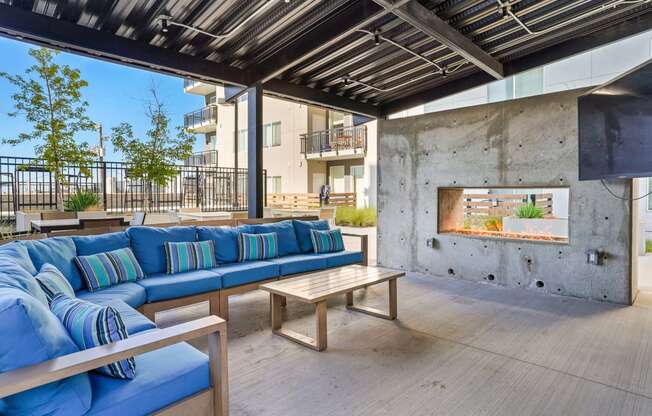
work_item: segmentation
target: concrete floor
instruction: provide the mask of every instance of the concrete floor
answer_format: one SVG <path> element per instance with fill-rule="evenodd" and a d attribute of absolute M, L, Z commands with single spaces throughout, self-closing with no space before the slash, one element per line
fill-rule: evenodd
<path fill-rule="evenodd" d="M 569 298 L 542 295 L 530 290 L 508 289 L 470 282 L 410 274 L 399 281 L 399 320 L 392 322 L 345 310 L 342 298 L 329 304 L 328 350 L 319 354 L 270 333 L 267 295 L 259 291 L 232 298 L 229 331 L 230 388 L 231 414 L 235 416 L 279 415 L 519 415 L 652 415 L 652 310 Z M 311 308 L 290 300 L 287 310 L 288 327 L 312 334 L 314 330 Z M 156 322 L 163 326 L 206 314 L 207 306 L 201 305 L 158 314 Z M 360 302 L 385 307 L 386 287 L 376 287 L 356 295 Z M 205 351 L 205 340 L 198 340 L 194 345 Z"/>

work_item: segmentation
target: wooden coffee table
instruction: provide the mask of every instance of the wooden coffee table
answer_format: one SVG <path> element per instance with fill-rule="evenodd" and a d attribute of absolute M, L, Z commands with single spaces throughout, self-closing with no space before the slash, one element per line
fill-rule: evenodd
<path fill-rule="evenodd" d="M 327 348 L 327 299 L 346 293 L 348 309 L 364 313 L 384 319 L 393 320 L 397 318 L 397 290 L 396 279 L 405 275 L 405 273 L 389 269 L 353 265 L 306 274 L 295 278 L 263 284 L 258 288 L 270 292 L 271 298 L 271 323 L 273 332 L 300 344 L 321 352 Z M 282 327 L 282 305 L 287 297 L 306 303 L 315 304 L 316 308 L 316 335 L 314 339 L 310 337 Z M 389 289 L 389 314 L 377 309 L 364 306 L 354 306 L 352 291 L 388 281 Z"/>

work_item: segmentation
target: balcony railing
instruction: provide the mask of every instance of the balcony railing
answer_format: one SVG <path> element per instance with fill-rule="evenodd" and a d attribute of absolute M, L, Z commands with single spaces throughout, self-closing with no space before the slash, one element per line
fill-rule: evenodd
<path fill-rule="evenodd" d="M 217 116 L 218 112 L 216 106 L 208 106 L 203 108 L 184 115 L 184 124 L 185 128 L 190 130 L 195 129 L 206 126 L 215 125 L 217 122 Z"/>
<path fill-rule="evenodd" d="M 184 166 L 217 166 L 218 162 L 218 154 L 217 150 L 208 150 L 210 151 L 197 152 L 184 161 Z"/>
<path fill-rule="evenodd" d="M 306 158 L 310 155 L 326 156 L 324 154 L 339 156 L 341 152 L 346 155 L 359 153 L 366 154 L 367 146 L 367 131 L 366 126 L 353 126 L 351 127 L 341 127 L 333 129 L 315 132 L 301 135 L 301 152 Z"/>

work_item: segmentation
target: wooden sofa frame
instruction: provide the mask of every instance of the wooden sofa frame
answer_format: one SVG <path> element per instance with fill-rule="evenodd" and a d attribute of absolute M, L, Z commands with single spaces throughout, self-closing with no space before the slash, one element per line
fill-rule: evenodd
<path fill-rule="evenodd" d="M 155 413 L 162 416 L 178 415 L 229 416 L 228 384 L 227 330 L 225 320 L 215 316 L 209 316 L 156 331 L 149 332 L 120 341 L 62 356 L 40 363 L 0 374 L 0 399 L 18 393 L 56 381 L 92 370 L 117 361 L 175 344 L 206 336 L 208 336 L 210 387 L 194 395 L 179 401 Z"/>

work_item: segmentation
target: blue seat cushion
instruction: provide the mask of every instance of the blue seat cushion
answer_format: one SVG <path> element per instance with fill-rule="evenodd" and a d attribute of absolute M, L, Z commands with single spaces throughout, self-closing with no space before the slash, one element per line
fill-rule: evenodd
<path fill-rule="evenodd" d="M 75 291 L 82 289 L 84 287 L 79 270 L 74 263 L 74 258 L 76 255 L 76 247 L 71 237 L 55 237 L 39 240 L 26 240 L 19 242 L 27 248 L 30 257 L 36 269 L 39 270 L 45 263 L 49 263 L 55 266 L 68 280 Z"/>
<path fill-rule="evenodd" d="M 0 288 L 0 362 L 0 373 L 35 364 L 79 351 L 77 347 L 55 315 L 51 313 L 47 306 L 23 291 L 15 288 Z M 64 415 L 83 414 L 91 407 L 91 387 L 88 374 L 84 373 L 23 392 L 0 400 L 0 415 Z"/>
<path fill-rule="evenodd" d="M 119 232 L 85 236 L 73 236 L 72 238 L 76 248 L 78 256 L 86 256 L 130 247 L 130 243 L 128 233 L 124 232 Z"/>
<path fill-rule="evenodd" d="M 252 225 L 256 234 L 276 233 L 278 237 L 278 255 L 281 256 L 287 256 L 285 255 L 300 253 L 300 249 L 293 224 L 291 220 L 282 221 L 273 223 Z"/>
<path fill-rule="evenodd" d="M 255 233 L 252 225 L 244 225 L 243 226 L 233 227 L 207 226 L 201 226 L 197 227 L 197 236 L 199 241 L 211 240 L 215 242 L 215 248 L 217 261 L 221 264 L 237 262 L 239 258 L 239 239 L 241 233 Z"/>
<path fill-rule="evenodd" d="M 280 274 L 283 276 L 300 273 L 324 269 L 327 268 L 327 259 L 319 256 L 320 255 L 308 254 L 296 254 L 268 260 L 268 261 L 280 265 Z"/>
<path fill-rule="evenodd" d="M 166 271 L 166 256 L 164 246 L 165 242 L 183 242 L 196 241 L 196 227 L 192 226 L 162 228 L 145 226 L 139 226 L 135 227 L 130 227 L 127 231 L 131 241 L 131 247 L 143 271 L 147 274 L 161 273 Z"/>
<path fill-rule="evenodd" d="M 208 357 L 188 344 L 180 343 L 143 354 L 135 357 L 137 372 L 137 376 L 132 380 L 119 380 L 94 373 L 90 373 L 93 399 L 91 408 L 87 415 L 119 416 L 139 416 L 153 413 L 178 401 L 209 388 L 209 372 Z"/>
<path fill-rule="evenodd" d="M 232 287 L 254 282 L 265 280 L 280 276 L 280 269 L 279 265 L 268 261 L 251 261 L 222 265 L 217 268 L 210 270 L 221 276 L 222 284 L 224 288 Z"/>
<path fill-rule="evenodd" d="M 11 259 L 17 265 L 21 267 L 25 270 L 32 275 L 36 275 L 38 271 L 34 265 L 29 255 L 29 253 L 25 245 L 21 244 L 17 241 L 15 241 L 10 243 L 0 246 L 0 257 L 7 257 Z"/>
<path fill-rule="evenodd" d="M 219 275 L 212 270 L 197 270 L 170 275 L 165 273 L 160 273 L 149 276 L 144 279 L 136 282 L 146 289 L 148 303 L 198 294 L 218 290 L 222 288 L 222 282 Z"/>
<path fill-rule="evenodd" d="M 110 299 L 105 297 L 91 300 L 87 299 L 86 300 L 101 306 L 109 306 L 115 309 L 120 315 L 125 324 L 127 331 L 130 336 L 138 333 L 156 328 L 156 326 L 153 322 L 123 301 L 118 299 Z M 140 371 L 138 368 L 137 373 Z"/>
<path fill-rule="evenodd" d="M 302 253 L 314 252 L 312 241 L 311 232 L 312 229 L 319 230 L 329 230 L 329 224 L 327 220 L 306 221 L 300 220 L 293 220 L 293 224 L 295 229 L 296 236 L 299 244 L 300 249 Z"/>
<path fill-rule="evenodd" d="M 113 300 L 121 300 L 133 308 L 137 308 L 146 302 L 146 290 L 141 286 L 132 282 L 127 282 L 92 292 L 85 290 L 80 291 L 76 293 L 77 297 L 84 300 L 95 303 L 103 302 Z"/>
<path fill-rule="evenodd" d="M 362 262 L 363 258 L 363 253 L 355 251 L 342 251 L 340 252 L 317 254 L 317 256 L 325 259 L 327 263 L 327 267 L 330 268 L 354 264 L 358 264 Z"/>

